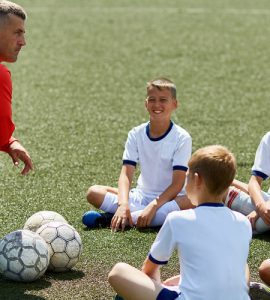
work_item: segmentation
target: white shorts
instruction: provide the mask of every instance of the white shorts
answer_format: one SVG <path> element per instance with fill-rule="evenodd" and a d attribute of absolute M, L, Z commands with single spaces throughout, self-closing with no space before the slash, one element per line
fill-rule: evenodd
<path fill-rule="evenodd" d="M 154 194 L 150 194 L 146 195 L 140 190 L 136 188 L 130 190 L 129 195 L 129 207 L 131 212 L 142 210 L 152 201 L 159 195 Z M 106 212 L 115 213 L 118 207 L 118 196 L 115 194 L 108 192 L 105 196 L 102 204 L 100 208 L 102 210 Z"/>

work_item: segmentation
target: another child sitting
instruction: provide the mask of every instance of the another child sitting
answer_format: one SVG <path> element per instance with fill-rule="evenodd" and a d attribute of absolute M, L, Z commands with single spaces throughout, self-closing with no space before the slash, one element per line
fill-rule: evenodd
<path fill-rule="evenodd" d="M 194 205 L 199 205 L 195 208 L 170 213 L 158 234 L 144 263 L 141 271 L 125 263 L 119 263 L 114 266 L 109 275 L 109 282 L 118 295 L 127 300 L 160 300 L 185 299 L 200 300 L 204 299 L 211 300 L 229 299 L 234 300 L 249 300 L 247 278 L 247 260 L 252 233 L 250 223 L 245 216 L 224 206 L 222 200 L 234 178 L 236 169 L 235 157 L 225 148 L 221 146 L 209 146 L 198 150 L 193 154 L 189 162 L 189 170 L 187 176 L 186 193 Z M 175 248 L 178 252 L 181 269 L 181 276 L 176 277 L 161 283 L 159 267 L 167 263 Z"/>
<path fill-rule="evenodd" d="M 113 231 L 120 229 L 124 230 L 126 225 L 139 227 L 156 226 L 162 225 L 168 213 L 172 211 L 188 208 L 190 207 L 189 201 L 181 201 L 177 196 L 183 190 L 188 161 L 191 155 L 192 147 L 192 141 L 190 135 L 182 128 L 171 121 L 172 112 L 177 108 L 176 88 L 173 82 L 165 78 L 160 78 L 150 81 L 147 85 L 147 97 L 145 101 L 145 106 L 149 114 L 150 121 L 142 124 L 132 129 L 128 135 L 123 156 L 123 164 L 118 183 L 118 189 L 112 187 L 95 185 L 89 188 L 87 195 L 88 202 L 97 208 L 107 213 L 104 214 L 94 211 L 89 211 L 85 213 L 82 220 L 85 225 L 90 228 L 96 227 L 109 222 Z M 138 179 L 136 188 L 131 189 L 132 182 L 135 170 L 137 164 L 139 164 L 141 173 Z"/>
<path fill-rule="evenodd" d="M 270 188 L 267 193 L 262 190 L 262 186 L 263 180 L 267 179 L 270 175 L 270 131 L 263 136 L 257 149 L 250 179 L 248 185 L 238 181 L 233 182 L 234 187 L 231 187 L 225 202 L 227 206 L 234 210 L 242 213 L 247 216 L 251 223 L 254 231 L 254 233 L 261 233 L 270 230 Z"/>

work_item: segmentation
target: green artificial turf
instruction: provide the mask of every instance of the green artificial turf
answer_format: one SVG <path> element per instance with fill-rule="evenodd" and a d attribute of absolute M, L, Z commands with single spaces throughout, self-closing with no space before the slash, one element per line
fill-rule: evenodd
<path fill-rule="evenodd" d="M 11 282 L 0 276 L 1 299 L 111 299 L 114 294 L 107 282 L 108 272 L 117 261 L 124 261 L 140 267 L 157 232 L 153 230 L 138 231 L 132 230 L 115 234 L 106 229 L 87 231 L 81 223 L 81 216 L 89 207 L 84 196 L 90 185 L 97 184 L 116 186 L 121 165 L 122 154 L 128 130 L 148 119 L 144 106 L 146 81 L 159 76 L 165 76 L 175 81 L 178 89 L 179 107 L 172 119 L 189 131 L 193 138 L 193 151 L 208 144 L 223 144 L 235 153 L 238 163 L 237 179 L 247 182 L 257 146 L 264 133 L 269 130 L 270 88 L 269 84 L 270 72 L 269 63 L 270 1 L 236 0 L 232 1 L 198 0 L 133 0 L 77 0 L 22 0 L 18 2 L 28 11 L 27 32 L 27 46 L 21 53 L 17 63 L 9 66 L 13 79 L 13 116 L 17 127 L 15 135 L 30 152 L 35 166 L 35 171 L 26 177 L 21 177 L 6 154 L 0 154 L 0 237 L 14 230 L 22 228 L 27 218 L 39 210 L 53 210 L 63 215 L 78 231 L 82 237 L 84 250 L 80 261 L 71 272 L 60 274 L 48 273 L 39 280 L 29 284 Z M 252 280 L 258 280 L 257 268 L 262 260 L 270 256 L 269 234 L 265 234 L 252 240 L 249 261 Z M 175 254 L 162 273 L 164 278 L 178 272 L 178 262 Z"/>

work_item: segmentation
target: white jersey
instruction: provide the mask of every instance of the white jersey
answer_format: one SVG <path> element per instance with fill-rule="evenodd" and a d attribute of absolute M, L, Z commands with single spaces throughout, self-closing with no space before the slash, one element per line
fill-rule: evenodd
<path fill-rule="evenodd" d="M 258 176 L 264 179 L 270 177 L 270 132 L 267 132 L 263 137 L 258 147 L 256 152 L 254 164 L 252 168 L 252 174 L 256 176 Z"/>
<path fill-rule="evenodd" d="M 252 232 L 250 223 L 246 217 L 239 213 L 231 210 L 218 203 L 205 203 L 194 209 L 173 212 L 168 215 L 150 250 L 149 259 L 156 264 L 166 264 L 175 249 L 177 249 L 179 257 L 181 272 L 181 278 L 179 284 L 180 293 L 177 299 L 186 300 L 245 300 L 249 299 L 247 283 L 245 277 L 245 272 Z"/>
<path fill-rule="evenodd" d="M 187 171 L 188 167 L 188 162 L 190 158 L 192 149 L 192 143 L 190 135 L 182 128 L 172 122 L 167 132 L 162 136 L 158 138 L 151 138 L 149 133 L 150 129 L 149 121 L 148 123 L 144 123 L 132 129 L 128 135 L 123 156 L 123 164 L 130 164 L 135 166 L 139 163 L 141 172 L 137 182 L 137 188 L 143 191 L 144 194 L 159 195 L 172 183 L 172 178 L 173 170 L 182 170 Z"/>

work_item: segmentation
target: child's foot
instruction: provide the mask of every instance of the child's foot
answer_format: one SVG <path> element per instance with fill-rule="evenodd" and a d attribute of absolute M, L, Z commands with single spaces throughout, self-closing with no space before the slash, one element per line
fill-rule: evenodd
<path fill-rule="evenodd" d="M 250 299 L 259 300 L 269 300 L 270 298 L 270 288 L 264 284 L 262 283 L 254 282 L 250 282 L 250 295 L 252 298 Z"/>
<path fill-rule="evenodd" d="M 94 228 L 103 227 L 101 228 L 109 227 L 113 216 L 115 214 L 109 213 L 100 213 L 96 211 L 89 211 L 85 213 L 82 218 L 82 223 L 88 227 L 89 228 Z"/>

